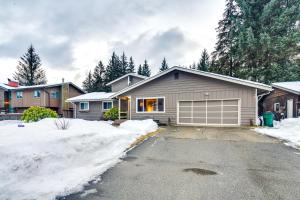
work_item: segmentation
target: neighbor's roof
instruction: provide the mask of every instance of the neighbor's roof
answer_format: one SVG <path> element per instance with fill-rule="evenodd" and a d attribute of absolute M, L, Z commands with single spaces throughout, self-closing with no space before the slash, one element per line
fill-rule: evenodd
<path fill-rule="evenodd" d="M 291 82 L 281 82 L 273 83 L 272 86 L 276 88 L 284 90 L 295 94 L 300 95 L 300 81 L 293 81 Z"/>
<path fill-rule="evenodd" d="M 129 91 L 142 85 L 147 83 L 175 70 L 181 71 L 194 74 L 212 78 L 242 85 L 259 89 L 268 91 L 272 91 L 272 87 L 264 84 L 252 81 L 246 80 L 241 79 L 223 75 L 208 72 L 191 69 L 186 68 L 182 67 L 175 66 L 171 68 L 169 68 L 169 69 L 157 74 L 156 75 L 141 81 L 119 91 L 115 93 L 112 97 L 115 97 L 119 95 Z"/>
<path fill-rule="evenodd" d="M 50 84 L 42 84 L 40 85 L 26 86 L 12 87 L 2 83 L 0 83 L 0 87 L 4 88 L 8 90 L 22 90 L 27 89 L 44 88 L 48 88 L 52 87 L 61 86 L 63 84 L 69 84 L 71 85 L 80 91 L 84 93 L 85 93 L 82 89 L 73 83 L 71 82 L 64 82 L 66 83 Z"/>
<path fill-rule="evenodd" d="M 111 99 L 110 96 L 111 96 L 115 93 L 99 92 L 91 92 L 93 93 L 89 93 L 85 94 L 70 98 L 65 101 L 70 102 L 88 101 L 94 101 L 107 100 Z"/>
<path fill-rule="evenodd" d="M 143 79 L 149 78 L 148 77 L 136 74 L 137 73 L 129 73 L 127 74 L 126 74 L 110 82 L 106 84 L 108 86 L 126 77 L 131 76 L 133 76 Z"/>

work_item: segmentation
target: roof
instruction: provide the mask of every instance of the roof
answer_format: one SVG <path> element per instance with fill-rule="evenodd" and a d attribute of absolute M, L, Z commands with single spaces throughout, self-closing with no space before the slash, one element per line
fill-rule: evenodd
<path fill-rule="evenodd" d="M 242 85 L 259 89 L 267 91 L 271 91 L 272 87 L 271 86 L 256 82 L 232 77 L 213 73 L 202 71 L 175 66 L 173 67 L 168 69 L 149 78 L 134 84 L 115 93 L 112 97 L 115 97 L 119 95 L 129 91 L 140 86 L 158 78 L 162 76 L 175 70 L 181 71 L 194 74 L 212 78 Z"/>
<path fill-rule="evenodd" d="M 145 76 L 144 76 L 134 73 L 129 73 L 127 74 L 126 74 L 110 82 L 106 84 L 108 86 L 124 78 L 128 76 L 133 76 L 143 79 L 149 78 Z"/>
<path fill-rule="evenodd" d="M 64 84 L 69 84 L 83 93 L 85 93 L 82 89 L 73 83 L 71 82 L 65 82 L 67 83 L 51 84 L 44 84 L 40 85 L 26 86 L 12 87 L 2 83 L 0 83 L 0 87 L 1 87 L 7 90 L 22 90 L 27 89 L 44 88 L 48 88 L 52 87 L 61 86 Z"/>
<path fill-rule="evenodd" d="M 295 94 L 300 95 L 300 81 L 294 81 L 292 82 L 282 82 L 272 83 L 272 86 L 276 88 L 284 90 Z"/>
<path fill-rule="evenodd" d="M 99 92 L 91 92 L 93 93 L 89 93 L 85 94 L 70 98 L 65 101 L 70 102 L 88 101 L 99 101 L 104 100 L 108 100 L 112 99 L 110 97 L 115 93 Z"/>

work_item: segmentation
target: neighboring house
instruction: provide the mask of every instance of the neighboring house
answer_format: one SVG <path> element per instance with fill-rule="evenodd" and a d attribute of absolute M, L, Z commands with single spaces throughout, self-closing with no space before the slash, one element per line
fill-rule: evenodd
<path fill-rule="evenodd" d="M 116 99 L 110 98 L 114 93 L 132 85 L 149 77 L 142 76 L 134 73 L 130 73 L 108 83 L 107 85 L 111 87 L 112 93 L 99 92 L 95 92 L 82 95 L 73 98 L 67 99 L 67 102 L 73 103 L 76 110 L 74 113 L 74 118 L 84 119 L 89 120 L 103 120 L 103 114 L 108 110 L 113 107 L 118 107 L 118 100 Z M 123 103 L 122 107 L 120 114 L 120 118 L 127 118 L 127 104 Z M 124 100 L 126 102 L 128 101 Z"/>
<path fill-rule="evenodd" d="M 180 125 L 205 126 L 230 126 L 249 125 L 256 122 L 258 114 L 258 98 L 272 90 L 270 86 L 263 84 L 222 75 L 206 72 L 179 67 L 173 67 L 152 77 L 140 81 L 127 87 L 123 85 L 123 89 L 114 92 L 108 99 L 118 99 L 117 105 L 120 111 L 120 118 L 133 119 L 152 119 L 157 120 L 161 123 Z M 126 116 L 121 114 L 126 112 Z"/>
<path fill-rule="evenodd" d="M 28 86 L 20 86 L 13 81 L 9 81 L 9 84 L 0 84 L 0 108 L 2 112 L 9 113 L 22 113 L 26 109 L 32 106 L 38 106 L 50 108 L 54 110 L 59 114 L 68 117 L 73 117 L 73 105 L 65 102 L 68 98 L 80 95 L 85 92 L 74 84 L 70 82 L 55 84 L 51 84 Z"/>
<path fill-rule="evenodd" d="M 270 111 L 277 114 L 281 114 L 285 116 L 284 117 L 288 118 L 299 117 L 300 115 L 300 81 L 295 81 L 293 82 L 282 82 L 274 83 L 272 84 L 273 90 L 270 94 L 265 97 L 263 101 L 263 107 L 264 111 Z"/>

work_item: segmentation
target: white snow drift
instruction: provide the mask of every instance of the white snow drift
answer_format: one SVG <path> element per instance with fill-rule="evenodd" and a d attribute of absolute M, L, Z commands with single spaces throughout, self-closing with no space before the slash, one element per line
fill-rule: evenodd
<path fill-rule="evenodd" d="M 287 141 L 287 143 L 286 144 L 291 146 L 300 148 L 300 118 L 289 118 L 291 119 L 287 119 L 280 121 L 282 122 L 275 122 L 274 127 L 272 128 L 256 128 L 255 131 L 260 133 L 264 134 L 281 139 Z"/>
<path fill-rule="evenodd" d="M 54 123 L 54 119 L 45 119 L 38 122 L 25 124 L 25 127 L 18 127 L 17 123 L 1 121 L 0 124 L 0 199 L 55 199 L 55 197 L 64 195 L 81 190 L 88 181 L 96 179 L 102 173 L 117 163 L 131 143 L 138 137 L 143 134 L 157 130 L 157 124 L 151 120 L 137 121 L 130 121 L 123 123 L 118 129 L 105 122 L 93 121 L 88 121 L 76 119 L 70 120 L 70 128 L 67 130 L 58 130 Z"/>

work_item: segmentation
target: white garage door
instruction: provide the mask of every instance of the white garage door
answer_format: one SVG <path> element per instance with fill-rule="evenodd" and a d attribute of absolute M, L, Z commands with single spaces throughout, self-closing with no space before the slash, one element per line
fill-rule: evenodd
<path fill-rule="evenodd" d="M 240 108 L 239 99 L 231 99 L 229 100 L 215 100 L 193 101 L 179 101 L 177 107 L 177 124 L 196 125 L 240 125 L 240 113 L 239 115 Z"/>

